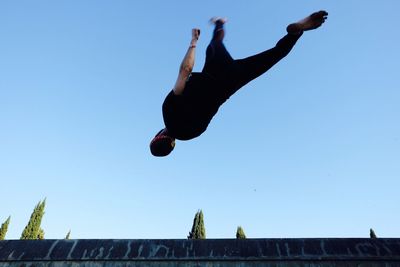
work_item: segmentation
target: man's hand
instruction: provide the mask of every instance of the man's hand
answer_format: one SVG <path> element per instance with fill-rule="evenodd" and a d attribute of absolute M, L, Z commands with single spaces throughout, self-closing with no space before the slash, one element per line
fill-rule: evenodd
<path fill-rule="evenodd" d="M 191 45 L 195 45 L 194 46 L 196 45 L 200 35 L 200 30 L 201 29 L 196 28 L 192 29 L 192 36 Z"/>

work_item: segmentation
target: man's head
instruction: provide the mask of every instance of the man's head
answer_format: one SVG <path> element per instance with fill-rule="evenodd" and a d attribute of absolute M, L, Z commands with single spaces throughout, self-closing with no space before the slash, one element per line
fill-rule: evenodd
<path fill-rule="evenodd" d="M 152 155 L 159 157 L 166 156 L 171 153 L 175 146 L 175 138 L 171 137 L 168 133 L 168 129 L 164 128 L 156 134 L 156 135 L 152 140 L 150 144 L 150 148 Z"/>

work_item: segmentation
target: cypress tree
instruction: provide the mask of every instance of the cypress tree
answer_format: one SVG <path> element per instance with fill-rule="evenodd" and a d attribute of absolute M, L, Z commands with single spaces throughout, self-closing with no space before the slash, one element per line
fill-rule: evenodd
<path fill-rule="evenodd" d="M 373 229 L 371 227 L 370 232 L 370 238 L 377 238 L 377 237 Z"/>
<path fill-rule="evenodd" d="M 0 240 L 4 240 L 7 232 L 9 223 L 10 223 L 10 217 L 11 219 L 10 215 L 5 222 L 1 225 L 0 230 Z"/>
<path fill-rule="evenodd" d="M 43 240 L 44 238 L 44 234 L 45 236 L 44 230 L 41 228 L 40 227 L 37 238 L 35 239 Z"/>
<path fill-rule="evenodd" d="M 41 223 L 44 213 L 45 206 L 46 202 L 46 198 L 45 200 L 39 202 L 35 207 L 32 213 L 29 221 L 22 233 L 20 239 L 43 239 L 44 237 L 44 232 L 42 228 L 41 230 Z"/>
<path fill-rule="evenodd" d="M 66 240 L 70 239 L 71 230 L 70 229 L 65 238 L 66 239 L 68 239 Z"/>
<path fill-rule="evenodd" d="M 192 229 L 189 233 L 188 239 L 205 239 L 206 237 L 205 227 L 204 224 L 204 218 L 202 210 L 199 210 L 195 215 L 192 227 Z"/>
<path fill-rule="evenodd" d="M 239 239 L 246 239 L 246 236 L 244 231 L 242 227 L 240 226 L 237 227 L 236 238 Z"/>

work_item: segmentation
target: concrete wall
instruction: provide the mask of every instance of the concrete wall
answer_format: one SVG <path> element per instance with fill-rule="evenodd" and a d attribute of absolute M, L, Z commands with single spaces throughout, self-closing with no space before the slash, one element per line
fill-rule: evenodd
<path fill-rule="evenodd" d="M 20 240 L 0 241 L 0 266 L 154 266 L 272 266 L 276 267 L 299 266 L 317 267 L 322 266 L 357 266 L 361 267 L 388 266 L 400 267 L 400 239 L 380 239 L 248 239 L 244 240 L 228 239 L 184 240 L 41 240 L 24 241 Z"/>

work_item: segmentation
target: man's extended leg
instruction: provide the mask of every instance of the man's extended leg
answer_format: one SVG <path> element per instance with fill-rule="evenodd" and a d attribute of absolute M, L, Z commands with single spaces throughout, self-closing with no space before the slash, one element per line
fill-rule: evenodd
<path fill-rule="evenodd" d="M 275 47 L 256 55 L 244 59 L 236 60 L 237 70 L 232 76 L 235 77 L 235 85 L 233 91 L 229 93 L 232 94 L 241 87 L 263 74 L 288 54 L 296 43 L 304 31 L 312 30 L 321 26 L 327 18 L 328 13 L 325 11 L 320 11 L 314 13 L 302 20 L 298 22 L 290 24 L 287 28 L 288 34 L 278 41 Z"/>
<path fill-rule="evenodd" d="M 230 64 L 234 62 L 234 60 L 226 49 L 223 43 L 223 39 L 225 34 L 224 26 L 225 20 L 223 19 L 218 19 L 213 22 L 215 26 L 212 39 L 206 50 L 206 57 L 205 64 L 202 71 L 204 73 L 206 73 L 217 79 L 220 79 L 228 74 L 226 69 Z"/>
<path fill-rule="evenodd" d="M 301 37 L 302 33 L 299 34 L 288 34 L 278 41 L 275 47 L 253 56 L 248 57 L 243 59 L 235 60 L 237 67 L 237 72 L 234 76 L 235 80 L 235 91 L 252 80 L 258 77 L 267 71 L 278 62 L 288 54 L 296 43 L 299 38 Z"/>

